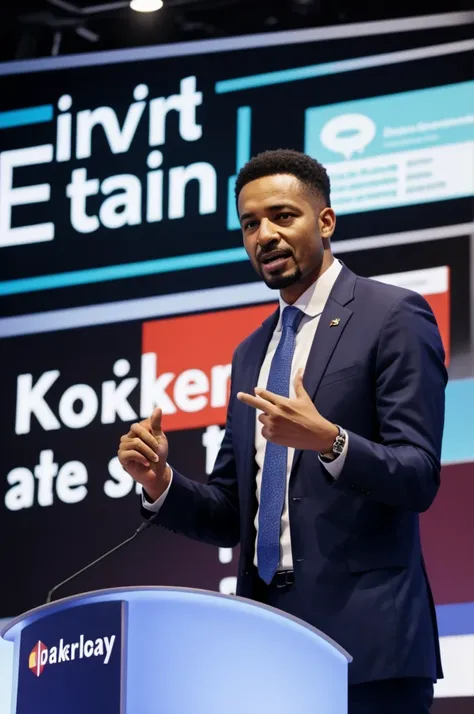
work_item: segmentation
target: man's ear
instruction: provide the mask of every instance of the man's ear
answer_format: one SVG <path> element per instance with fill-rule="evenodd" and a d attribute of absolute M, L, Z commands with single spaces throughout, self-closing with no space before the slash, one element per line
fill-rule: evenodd
<path fill-rule="evenodd" d="M 329 207 L 324 207 L 320 213 L 318 219 L 320 234 L 323 240 L 329 241 L 334 233 L 336 225 L 336 217 L 335 213 L 333 209 Z"/>

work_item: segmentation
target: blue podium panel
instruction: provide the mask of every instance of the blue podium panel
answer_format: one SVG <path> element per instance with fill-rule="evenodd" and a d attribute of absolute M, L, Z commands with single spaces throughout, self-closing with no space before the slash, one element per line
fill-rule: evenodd
<path fill-rule="evenodd" d="M 16 705 L 16 714 L 103 714 L 120 714 L 121 708 L 122 630 L 124 604 L 120 602 L 106 602 L 89 605 L 85 605 L 52 614 L 25 627 L 21 633 L 18 673 L 18 691 Z"/>
<path fill-rule="evenodd" d="M 331 644 L 301 622 L 275 610 L 240 599 L 197 593 L 191 599 L 187 594 L 161 592 L 154 601 L 134 601 L 129 603 L 129 629 L 126 662 L 128 679 L 126 714 L 290 714 L 341 714 L 347 711 L 347 657 Z M 161 655 L 156 659 L 157 645 Z"/>
<path fill-rule="evenodd" d="M 15 642 L 15 714 L 164 714 L 289 714 L 347 714 L 347 670 L 350 656 L 324 634 L 295 618 L 272 608 L 241 598 L 188 589 L 145 587 L 98 591 L 64 599 L 29 612 L 10 623 L 1 635 Z"/>

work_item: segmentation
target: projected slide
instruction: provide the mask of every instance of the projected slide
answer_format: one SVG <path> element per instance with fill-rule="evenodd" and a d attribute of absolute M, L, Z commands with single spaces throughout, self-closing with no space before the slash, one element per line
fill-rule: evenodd
<path fill-rule="evenodd" d="M 470 196 L 474 194 L 474 81 L 307 109 L 306 113 L 305 138 L 305 151 L 323 163 L 328 170 L 332 184 L 332 205 L 339 214 L 349 213 Z"/>
<path fill-rule="evenodd" d="M 150 308 L 148 299 L 113 305 L 99 305 L 79 311 L 72 309 L 35 317 L 31 322 L 17 318 L 17 334 L 4 341 L 5 379 L 4 409 L 0 426 L 11 442 L 10 455 L 3 460 L 5 484 L 4 507 L 12 528 L 20 524 L 20 516 L 43 520 L 51 508 L 92 507 L 100 503 L 104 506 L 135 494 L 133 480 L 123 471 L 115 455 L 119 436 L 131 422 L 148 417 L 158 404 L 163 409 L 164 427 L 171 438 L 176 467 L 192 475 L 211 471 L 222 437 L 229 392 L 231 359 L 237 344 L 276 309 L 275 294 L 257 282 L 226 289 L 203 291 L 195 313 L 190 315 L 191 296 L 185 293 L 156 299 L 152 306 L 155 316 L 146 313 Z M 415 290 L 429 300 L 439 325 L 448 359 L 450 352 L 450 315 L 449 266 L 444 266 L 375 276 L 375 279 Z M 61 320 L 82 319 L 75 329 L 60 330 Z M 35 587 L 46 588 L 39 575 Z M 453 448 L 448 439 L 444 449 Z M 54 566 L 49 576 L 54 581 Z"/>
<path fill-rule="evenodd" d="M 387 53 L 371 37 L 357 37 L 350 44 L 338 37 L 296 42 L 282 33 L 250 48 L 229 48 L 224 40 L 217 55 L 207 42 L 193 55 L 174 56 L 169 49 L 154 57 L 154 48 L 138 60 L 133 54 L 101 55 L 99 84 L 92 54 L 67 67 L 68 58 L 52 58 L 38 71 L 3 72 L 5 107 L 0 113 L 0 251 L 9 251 L 10 260 L 0 261 L 0 314 L 25 313 L 62 307 L 176 292 L 176 273 L 183 270 L 183 283 L 194 289 L 226 285 L 225 270 L 232 263 L 234 285 L 250 279 L 235 203 L 235 178 L 242 165 L 256 153 L 281 147 L 307 151 L 328 167 L 333 185 L 332 200 L 339 218 L 335 241 L 426 228 L 425 202 L 430 202 L 430 226 L 472 221 L 474 142 L 474 83 L 471 76 L 474 42 L 466 40 L 461 26 L 442 33 L 399 33 L 387 37 Z"/>

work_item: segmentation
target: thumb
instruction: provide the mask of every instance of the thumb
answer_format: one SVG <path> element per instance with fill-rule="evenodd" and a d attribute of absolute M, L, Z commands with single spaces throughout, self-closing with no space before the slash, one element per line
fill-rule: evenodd
<path fill-rule="evenodd" d="M 296 397 L 299 398 L 305 397 L 308 398 L 308 395 L 303 384 L 303 370 L 299 369 L 296 374 L 294 380 L 294 388 Z"/>
<path fill-rule="evenodd" d="M 162 411 L 160 408 L 156 408 L 152 414 L 150 420 L 150 424 L 152 432 L 154 436 L 159 436 L 163 434 L 161 423 L 162 417 Z"/>

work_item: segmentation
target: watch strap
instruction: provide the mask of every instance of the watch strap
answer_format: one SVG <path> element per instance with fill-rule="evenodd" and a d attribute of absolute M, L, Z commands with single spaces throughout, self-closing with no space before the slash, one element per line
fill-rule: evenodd
<path fill-rule="evenodd" d="M 328 462 L 334 461 L 343 451 L 346 441 L 347 436 L 345 431 L 339 425 L 335 424 L 339 432 L 334 441 L 332 447 L 331 451 L 320 455 L 322 460 Z"/>

